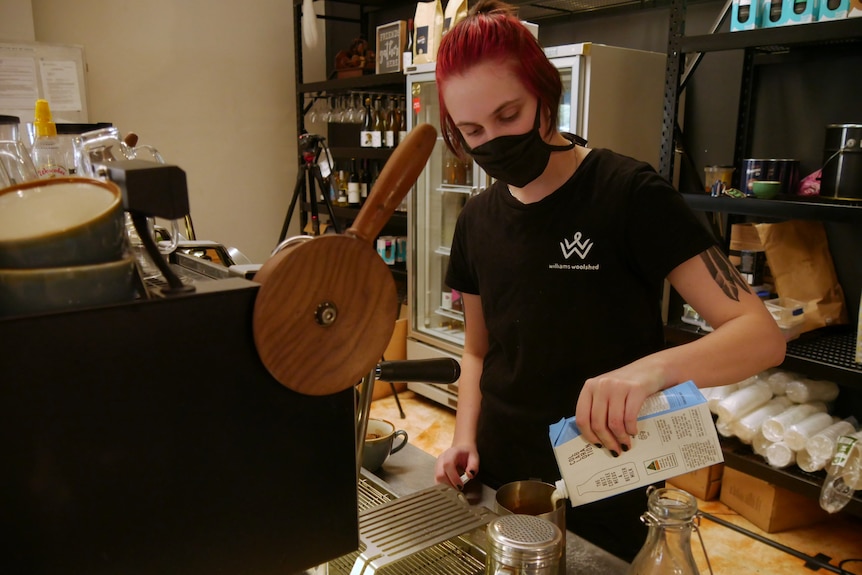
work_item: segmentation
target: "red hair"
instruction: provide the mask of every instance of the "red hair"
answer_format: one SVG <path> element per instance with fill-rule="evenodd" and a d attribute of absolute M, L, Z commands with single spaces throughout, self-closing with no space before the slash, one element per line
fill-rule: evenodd
<path fill-rule="evenodd" d="M 498 2 L 479 2 L 465 19 L 459 22 L 443 36 L 437 55 L 436 76 L 440 110 L 442 135 L 449 149 L 461 157 L 466 157 L 457 129 L 448 111 L 443 96 L 443 90 L 449 78 L 466 74 L 474 65 L 490 60 L 509 66 L 523 84 L 550 112 L 549 132 L 557 123 L 557 117 L 562 91 L 562 84 L 558 70 L 548 59 L 539 43 L 532 34 L 519 20 L 508 5 Z"/>

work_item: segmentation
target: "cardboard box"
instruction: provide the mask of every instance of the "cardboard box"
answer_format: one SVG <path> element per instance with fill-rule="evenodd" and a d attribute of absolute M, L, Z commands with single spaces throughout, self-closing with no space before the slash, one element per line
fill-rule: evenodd
<path fill-rule="evenodd" d="M 763 9 L 760 20 L 760 27 L 767 28 L 816 22 L 818 13 L 816 0 L 764 0 Z"/>
<path fill-rule="evenodd" d="M 830 2 L 824 0 L 819 1 L 818 14 L 818 21 L 841 19 L 848 17 L 848 12 L 850 4 L 850 0 L 839 0 L 837 6 L 830 6 Z"/>
<path fill-rule="evenodd" d="M 721 486 L 720 501 L 764 531 L 772 533 L 814 524 L 827 518 L 829 514 L 820 507 L 818 501 L 780 487 L 732 468 L 725 468 Z"/>
<path fill-rule="evenodd" d="M 716 500 L 719 496 L 721 487 L 724 464 L 716 464 L 710 466 L 668 479 L 666 483 L 671 486 L 686 491 L 701 500 L 707 501 Z"/>
<path fill-rule="evenodd" d="M 718 437 L 707 402 L 693 382 L 689 381 L 650 396 L 644 404 L 638 417 L 638 433 L 632 442 L 632 449 L 614 457 L 605 449 L 599 449 L 582 438 L 573 418 L 564 419 L 550 427 L 550 435 L 556 459 L 563 479 L 556 485 L 566 491 L 568 499 L 575 506 L 602 499 L 661 481 L 724 461 Z"/>
<path fill-rule="evenodd" d="M 733 0 L 731 12 L 730 31 L 752 30 L 758 27 L 760 22 L 762 6 L 762 0 Z"/>

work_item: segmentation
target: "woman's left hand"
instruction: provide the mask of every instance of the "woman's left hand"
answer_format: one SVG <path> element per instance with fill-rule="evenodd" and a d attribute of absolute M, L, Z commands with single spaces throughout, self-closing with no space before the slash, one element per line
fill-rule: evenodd
<path fill-rule="evenodd" d="M 578 399 L 575 416 L 578 427 L 585 440 L 595 445 L 608 449 L 614 457 L 631 448 L 631 438 L 637 434 L 637 416 L 646 398 L 664 387 L 661 371 L 648 367 L 649 360 L 645 358 L 621 368 L 593 378 L 587 379 Z"/>

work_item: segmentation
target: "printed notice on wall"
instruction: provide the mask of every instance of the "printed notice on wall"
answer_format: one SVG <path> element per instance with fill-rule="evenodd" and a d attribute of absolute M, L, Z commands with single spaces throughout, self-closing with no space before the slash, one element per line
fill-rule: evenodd
<path fill-rule="evenodd" d="M 84 52 L 82 46 L 41 43 L 12 43 L 0 42 L 0 114 L 18 116 L 21 123 L 32 122 L 36 100 L 41 98 L 48 99 L 55 123 L 85 123 L 89 121 L 87 107 Z"/>
<path fill-rule="evenodd" d="M 14 57 L 0 58 L 0 100 L 3 104 L 3 108 L 16 109 L 33 107 L 38 95 L 36 69 L 34 58 Z"/>
<path fill-rule="evenodd" d="M 76 63 L 72 61 L 50 60 L 41 59 L 40 65 L 43 93 L 50 104 L 53 112 L 72 111 L 76 112 L 81 111 L 81 91 L 78 79 Z"/>

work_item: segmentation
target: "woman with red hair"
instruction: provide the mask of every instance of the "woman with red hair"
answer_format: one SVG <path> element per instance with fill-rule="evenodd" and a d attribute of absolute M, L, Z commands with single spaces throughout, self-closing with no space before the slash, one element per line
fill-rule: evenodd
<path fill-rule="evenodd" d="M 648 395 L 692 379 L 700 388 L 737 382 L 784 361 L 785 341 L 770 314 L 685 204 L 679 193 L 647 164 L 604 149 L 589 149 L 574 135 L 558 131 L 556 118 L 562 91 L 560 75 L 510 6 L 495 0 L 480 0 L 467 16 L 444 35 L 437 56 L 436 72 L 444 140 L 453 153 L 474 159 L 496 182 L 467 202 L 457 222 L 446 279 L 447 286 L 464 294 L 465 338 L 453 445 L 436 462 L 436 481 L 462 488 L 462 473 L 495 488 L 512 481 L 535 478 L 552 483 L 561 477 L 549 438 L 549 425 L 574 414 L 583 437 L 613 456 L 637 447 L 637 415 Z M 642 545 L 647 531 L 638 518 L 646 508 L 645 492 L 638 490 L 567 510 L 568 529 L 630 562 Z M 715 330 L 690 344 L 665 348 L 660 299 L 666 278 Z"/>

